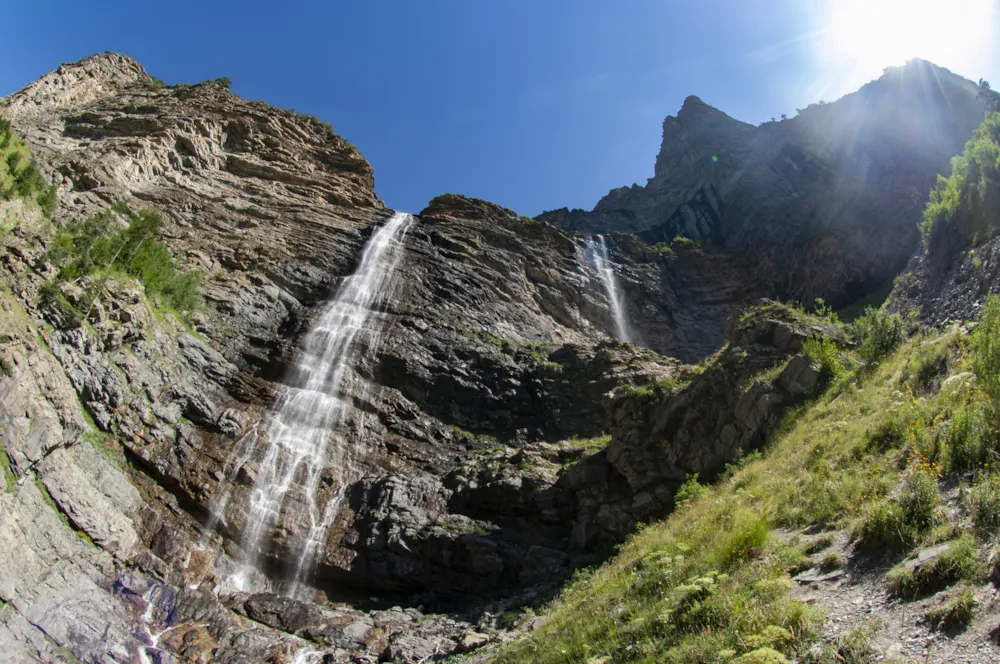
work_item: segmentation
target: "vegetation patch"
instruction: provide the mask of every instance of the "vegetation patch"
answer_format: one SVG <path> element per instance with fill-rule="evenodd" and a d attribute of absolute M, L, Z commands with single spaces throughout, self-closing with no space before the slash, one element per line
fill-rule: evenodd
<path fill-rule="evenodd" d="M 887 585 L 896 594 L 903 597 L 915 597 L 940 590 L 961 580 L 979 581 L 984 573 L 984 566 L 980 560 L 974 537 L 967 533 L 951 543 L 945 551 L 924 562 L 905 561 L 892 569 L 886 576 Z"/>
<path fill-rule="evenodd" d="M 965 146 L 963 154 L 952 158 L 950 177 L 938 176 L 937 184 L 932 190 L 920 227 L 924 244 L 929 254 L 948 259 L 958 251 L 984 242 L 995 236 L 1000 215 L 1000 113 L 992 112 L 987 114 L 983 122 Z"/>
<path fill-rule="evenodd" d="M 977 531 L 983 536 L 988 537 L 1000 531 L 1000 474 L 990 470 L 984 466 L 984 471 L 976 474 L 969 497 L 969 505 Z"/>
<path fill-rule="evenodd" d="M 966 588 L 949 598 L 942 604 L 932 607 L 926 614 L 927 621 L 936 629 L 947 631 L 955 631 L 963 629 L 971 623 L 978 604 L 974 593 L 970 588 Z"/>
<path fill-rule="evenodd" d="M 158 213 L 148 210 L 135 213 L 120 203 L 110 209 L 89 218 L 69 224 L 57 232 L 49 246 L 47 260 L 58 268 L 58 275 L 43 286 L 40 292 L 42 302 L 58 309 L 71 324 L 79 325 L 85 319 L 108 279 L 116 275 L 136 278 L 144 285 L 146 292 L 156 303 L 184 314 L 195 310 L 200 302 L 201 273 L 197 271 L 180 272 L 169 250 L 157 237 L 162 222 Z M 72 301 L 64 293 L 65 284 L 78 287 L 82 293 Z"/>
<path fill-rule="evenodd" d="M 0 437 L 0 469 L 4 482 L 4 487 L 7 492 L 12 491 L 16 485 L 16 478 L 12 470 L 9 458 L 2 442 L 2 437 Z M 0 433 L 3 433 L 2 425 L 0 425 Z"/>
<path fill-rule="evenodd" d="M 875 367 L 885 358 L 902 344 L 906 337 L 903 320 L 896 314 L 890 314 L 884 310 L 868 307 L 861 316 L 854 320 L 848 327 L 849 336 L 858 344 L 858 354 L 868 367 Z"/>
<path fill-rule="evenodd" d="M 1000 328 L 989 305 L 968 345 L 956 329 L 936 340 L 931 333 L 905 343 L 898 337 L 899 323 L 883 311 L 868 311 L 868 322 L 857 325 L 857 350 L 840 350 L 842 376 L 781 426 L 774 439 L 750 458 L 733 461 L 712 485 L 690 476 L 677 495 L 678 508 L 667 520 L 642 528 L 621 546 L 616 557 L 590 574 L 578 576 L 546 610 L 547 622 L 497 653 L 497 661 L 555 663 L 608 659 L 615 662 L 706 662 L 768 656 L 806 662 L 872 662 L 877 655 L 873 647 L 876 626 L 867 626 L 820 648 L 822 619 L 790 595 L 791 575 L 801 569 L 807 551 L 818 554 L 848 529 L 862 546 L 903 556 L 916 547 L 945 543 L 945 549 L 923 561 L 905 560 L 884 578 L 891 591 L 907 598 L 964 581 L 977 582 L 985 576 L 984 556 L 968 523 L 985 537 L 1000 530 L 1000 474 L 990 468 L 995 450 L 988 383 L 1000 375 L 1000 345 L 993 346 L 992 332 Z M 961 514 L 942 519 L 941 483 L 959 487 Z M 774 533 L 824 527 L 830 533 L 807 545 Z M 949 375 L 965 374 L 975 367 L 976 380 L 957 383 L 958 388 L 937 389 Z M 824 569 L 844 565 L 842 555 L 833 551 L 819 562 Z M 791 639 L 762 640 L 785 629 Z M 787 305 L 775 303 L 772 315 L 790 312 Z"/>
<path fill-rule="evenodd" d="M 840 350 L 830 338 L 815 334 L 803 343 L 803 354 L 820 367 L 820 384 L 827 384 L 842 373 L 842 369 L 840 361 Z"/>
<path fill-rule="evenodd" d="M 14 135 L 10 121 L 0 116 L 0 201 L 18 197 L 35 202 L 41 209 L 45 216 L 50 217 L 54 211 L 57 201 L 55 186 L 47 182 L 35 164 L 26 145 Z"/>
<path fill-rule="evenodd" d="M 66 526 L 68 528 L 76 533 L 79 538 L 92 545 L 95 544 L 91 537 L 83 530 L 79 528 L 72 522 L 67 514 L 58 504 L 40 478 L 36 477 L 35 483 L 44 502 L 52 509 L 53 509 Z"/>

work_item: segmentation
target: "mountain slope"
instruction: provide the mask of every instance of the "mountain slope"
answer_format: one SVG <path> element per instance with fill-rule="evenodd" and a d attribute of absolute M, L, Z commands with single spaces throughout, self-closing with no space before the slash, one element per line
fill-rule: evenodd
<path fill-rule="evenodd" d="M 995 636 L 1000 616 L 997 605 L 995 536 L 998 514 L 998 474 L 989 464 L 997 448 L 986 427 L 985 381 L 996 380 L 997 364 L 980 374 L 964 329 L 920 336 L 884 360 L 877 369 L 839 378 L 817 401 L 796 411 L 761 452 L 732 464 L 713 487 L 689 482 L 677 496 L 685 501 L 670 517 L 635 534 L 609 563 L 575 580 L 538 618 L 521 618 L 525 631 L 520 638 L 472 661 L 519 662 L 731 662 L 753 664 L 901 661 L 987 663 L 1000 656 Z M 995 338 L 996 307 L 982 332 Z"/>
<path fill-rule="evenodd" d="M 678 235 L 714 243 L 726 249 L 746 269 L 746 278 L 769 294 L 810 302 L 817 296 L 837 305 L 847 304 L 893 278 L 918 246 L 917 226 L 929 188 L 982 120 L 986 106 L 976 98 L 978 89 L 974 83 L 924 61 L 914 60 L 833 103 L 809 106 L 796 117 L 755 127 L 738 121 L 690 96 L 676 117 L 664 120 L 663 139 L 654 174 L 646 185 L 613 190 L 590 212 L 563 209 L 544 213 L 538 218 L 568 229 L 590 232 L 633 232 L 650 242 L 669 242 Z"/>

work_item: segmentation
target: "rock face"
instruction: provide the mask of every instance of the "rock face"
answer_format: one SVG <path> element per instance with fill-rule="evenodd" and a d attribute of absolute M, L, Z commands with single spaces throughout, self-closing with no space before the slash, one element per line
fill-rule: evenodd
<path fill-rule="evenodd" d="M 976 84 L 924 61 L 915 60 L 835 102 L 811 106 L 793 118 L 755 127 L 738 121 L 690 96 L 676 116 L 664 120 L 663 141 L 652 178 L 645 184 L 613 190 L 590 212 L 563 209 L 542 214 L 538 218 L 567 229 L 589 232 L 633 232 L 650 242 L 668 242 L 678 235 L 718 245 L 743 264 L 747 280 L 759 286 L 759 293 L 810 302 L 819 296 L 836 305 L 848 303 L 892 279 L 915 251 L 919 240 L 916 226 L 930 187 L 982 120 L 985 108 L 976 98 Z"/>
<path fill-rule="evenodd" d="M 742 453 L 758 448 L 771 437 L 787 407 L 803 401 L 821 385 L 820 367 L 800 352 L 804 341 L 815 334 L 844 344 L 839 327 L 819 319 L 812 319 L 777 303 L 766 303 L 733 317 L 727 324 L 727 345 L 719 357 L 681 389 L 643 390 L 619 397 L 612 406 L 612 440 L 607 449 L 607 458 L 635 492 L 679 484 L 690 474 L 719 472 L 726 463 Z"/>
<path fill-rule="evenodd" d="M 206 324 L 218 324 L 212 335 L 229 360 L 239 365 L 267 363 L 273 350 L 270 346 L 291 313 L 325 298 L 335 278 L 350 272 L 361 241 L 361 232 L 387 214 L 372 190 L 373 176 L 369 164 L 352 146 L 315 120 L 255 102 L 246 102 L 216 84 L 158 87 L 139 64 L 126 56 L 107 53 L 64 66 L 5 99 L 7 116 L 31 148 L 43 171 L 60 187 L 59 219 L 84 218 L 122 199 L 134 208 L 153 207 L 164 215 L 167 240 L 182 265 L 207 272 L 206 298 L 215 306 Z"/>
<path fill-rule="evenodd" d="M 164 661 L 285 661 L 294 656 L 422 661 L 478 647 L 485 639 L 463 620 L 439 621 L 371 612 L 388 601 L 452 608 L 460 618 L 545 596 L 578 558 L 622 538 L 637 518 L 622 510 L 598 514 L 619 486 L 599 451 L 607 441 L 606 393 L 624 385 L 645 386 L 685 371 L 679 361 L 611 340 L 612 316 L 598 276 L 582 257 L 581 238 L 482 201 L 446 195 L 433 200 L 407 238 L 401 287 L 381 301 L 371 321 L 382 333 L 365 336 L 342 396 L 353 405 L 342 432 L 352 441 L 357 478 L 339 487 L 340 468 L 324 469 L 321 497 L 345 496 L 321 550 L 315 577 L 316 603 L 276 599 L 309 527 L 306 506 L 289 500 L 266 540 L 252 598 L 235 591 L 228 581 L 244 556 L 241 539 L 258 459 L 229 479 L 234 450 L 263 420 L 302 336 L 327 298 L 354 269 L 365 239 L 388 214 L 373 192 L 370 166 L 351 146 L 316 121 L 240 99 L 214 84 L 160 87 L 129 57 L 106 53 L 63 67 L 5 100 L 16 131 L 26 139 L 42 169 L 59 183 L 58 223 L 93 213 L 118 200 L 160 211 L 165 221 L 162 238 L 183 268 L 203 271 L 205 304 L 186 324 L 159 309 L 138 282 L 124 277 L 107 280 L 81 326 L 68 320 L 38 293 L 55 272 L 45 259 L 52 225 L 19 201 L 3 202 L 3 304 L 3 460 L 8 467 L 0 560 L 9 573 L 0 592 L 0 640 L 18 660 L 53 659 L 62 647 L 88 662 L 149 656 Z M 728 306 L 697 302 L 696 286 L 671 276 L 676 262 L 711 260 L 703 254 L 664 256 L 623 235 L 613 255 L 650 346 L 693 360 L 714 350 L 722 336 L 697 333 L 728 315 Z M 369 611 L 334 612 L 322 597 L 356 601 Z M 63 285 L 61 294 L 71 301 L 82 294 L 84 283 Z M 718 289 L 744 289 L 736 279 Z"/>
<path fill-rule="evenodd" d="M 713 241 L 663 249 L 630 234 L 610 233 L 611 256 L 640 345 L 617 343 L 609 302 L 579 235 L 483 201 L 448 194 L 431 200 L 406 237 L 397 288 L 379 299 L 338 396 L 350 405 L 339 432 L 351 450 L 322 469 L 317 496 L 332 512 L 306 597 L 282 597 L 313 522 L 302 493 L 290 490 L 245 588 L 231 581 L 246 556 L 242 539 L 261 458 L 250 458 L 234 472 L 234 456 L 260 431 L 302 337 L 326 302 L 356 268 L 362 245 L 389 215 L 373 191 L 372 169 L 356 150 L 321 122 L 236 97 L 216 84 L 161 87 L 131 58 L 107 53 L 69 64 L 5 99 L 13 125 L 60 188 L 56 225 L 102 210 L 115 201 L 157 209 L 165 221 L 161 239 L 183 268 L 203 271 L 205 304 L 182 322 L 132 279 L 118 275 L 102 283 L 82 325 L 66 319 L 40 292 L 56 272 L 46 259 L 54 224 L 21 200 L 0 202 L 0 318 L 0 470 L 0 645 L 13 661 L 57 661 L 68 653 L 82 661 L 307 662 L 429 661 L 478 648 L 495 636 L 488 614 L 547 599 L 576 564 L 593 564 L 637 524 L 668 511 L 675 487 L 690 472 L 713 473 L 736 454 L 764 443 L 785 407 L 810 395 L 818 370 L 797 351 L 805 335 L 838 331 L 769 303 L 753 314 L 733 309 L 771 287 L 748 278 L 759 267 L 750 236 L 762 229 L 779 236 L 788 219 L 769 208 L 745 223 L 738 221 L 731 192 L 761 186 L 770 196 L 787 185 L 792 173 L 827 173 L 824 186 L 839 182 L 841 162 L 798 155 L 787 141 L 770 157 L 778 173 L 726 184 L 762 151 L 761 134 L 692 99 L 667 126 L 656 178 L 684 180 L 678 205 L 637 203 L 641 193 L 621 192 L 605 214 L 632 208 L 639 225 L 666 211 L 693 236 Z M 868 162 L 855 153 L 866 174 L 896 178 L 890 162 Z M 91 283 L 63 283 L 60 293 L 72 302 Z M 702 373 L 691 364 L 727 347 Z M 720 155 L 719 168 L 703 164 L 704 149 Z M 812 175 L 798 175 L 806 192 L 820 189 Z M 806 193 L 796 205 L 829 204 Z"/>
<path fill-rule="evenodd" d="M 1000 239 L 994 239 L 980 246 L 959 253 L 946 263 L 933 259 L 923 252 L 914 257 L 897 280 L 888 301 L 888 308 L 913 324 L 922 324 L 941 328 L 951 323 L 973 320 L 989 296 L 1000 293 Z"/>

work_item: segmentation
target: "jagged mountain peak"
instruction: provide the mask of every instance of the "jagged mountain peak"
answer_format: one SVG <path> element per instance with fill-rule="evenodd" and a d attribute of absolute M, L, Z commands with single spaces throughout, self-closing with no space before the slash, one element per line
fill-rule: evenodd
<path fill-rule="evenodd" d="M 986 107 L 977 99 L 977 84 L 921 59 L 887 70 L 883 76 L 835 102 L 812 104 L 793 118 L 754 126 L 740 121 L 694 97 L 688 97 L 677 114 L 664 119 L 662 141 L 653 176 L 645 186 L 612 189 L 590 212 L 558 210 L 537 217 L 566 229 L 593 233 L 634 232 L 650 242 L 670 242 L 676 235 L 709 242 L 725 247 L 735 261 L 746 261 L 749 281 L 763 287 L 765 293 L 809 301 L 819 296 L 842 304 L 871 290 L 892 277 L 908 259 L 918 242 L 916 226 L 929 188 L 981 121 Z"/>
<path fill-rule="evenodd" d="M 23 115 L 49 111 L 61 107 L 81 105 L 105 97 L 109 97 L 135 84 L 148 84 L 153 81 L 143 66 L 132 57 L 108 51 L 89 56 L 78 61 L 64 64 L 6 98 L 7 114 L 15 119 Z"/>

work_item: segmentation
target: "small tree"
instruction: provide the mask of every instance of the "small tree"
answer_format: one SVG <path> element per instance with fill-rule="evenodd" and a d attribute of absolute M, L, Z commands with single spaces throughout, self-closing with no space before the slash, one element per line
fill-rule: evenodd
<path fill-rule="evenodd" d="M 869 306 L 862 315 L 853 322 L 849 328 L 849 332 L 852 338 L 858 345 L 859 354 L 869 367 L 875 366 L 905 341 L 905 333 L 903 321 L 898 314 L 890 314 L 883 310 L 873 308 Z"/>
<path fill-rule="evenodd" d="M 231 86 L 231 79 L 228 77 L 220 77 L 213 80 L 214 84 L 229 90 Z"/>
<path fill-rule="evenodd" d="M 990 111 L 995 112 L 1000 111 L 1000 94 L 992 90 L 989 82 L 980 78 L 978 84 L 980 89 L 977 95 L 977 99 L 987 104 Z"/>

